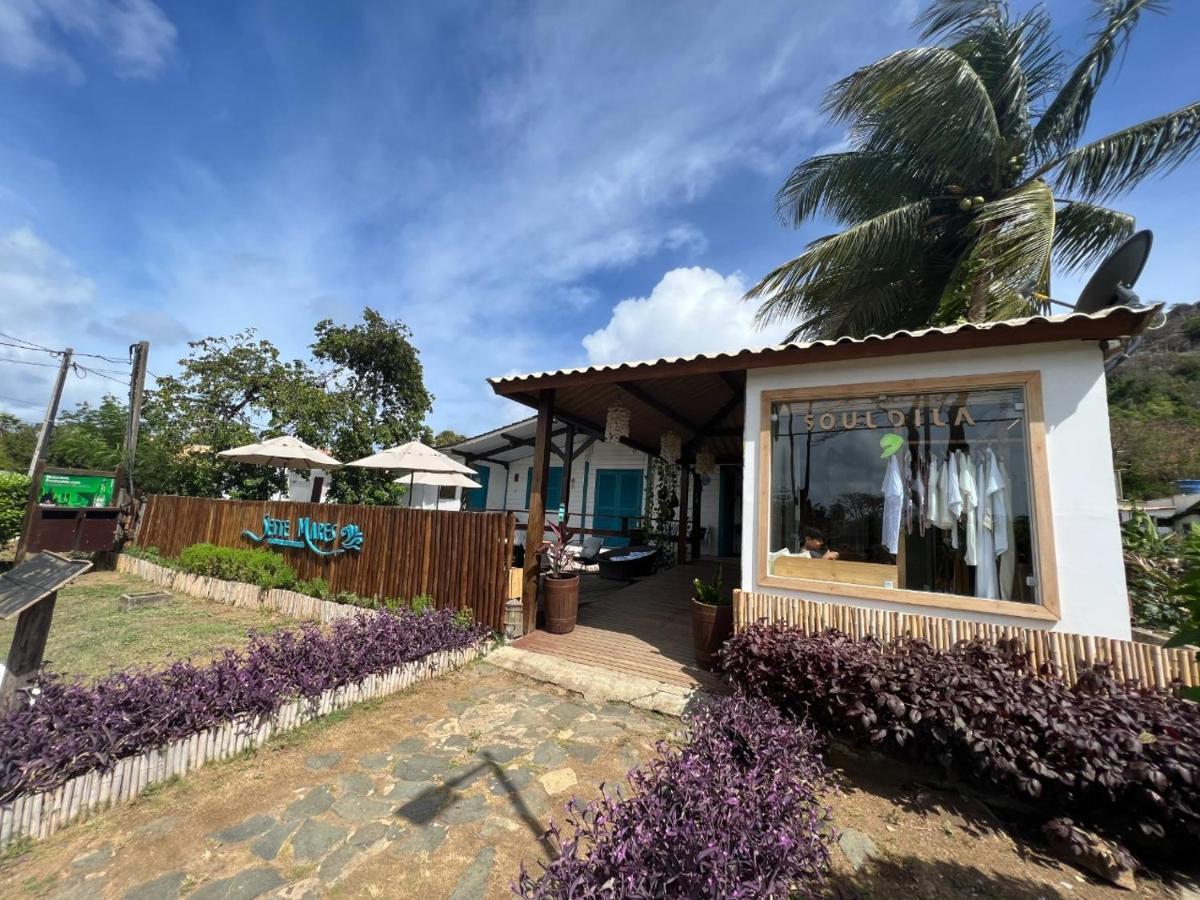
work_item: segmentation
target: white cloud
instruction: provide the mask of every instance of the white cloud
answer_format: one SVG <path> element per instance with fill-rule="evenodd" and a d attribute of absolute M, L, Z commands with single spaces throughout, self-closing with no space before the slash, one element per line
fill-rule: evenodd
<path fill-rule="evenodd" d="M 165 66 L 173 51 L 177 34 L 175 27 L 160 8 L 150 0 L 5 0 L 0 6 L 0 62 L 24 71 L 58 70 L 77 82 L 83 78 L 83 67 L 61 44 L 65 37 L 79 37 L 100 45 L 112 59 L 119 74 L 124 77 L 149 78 L 156 76 Z"/>
<path fill-rule="evenodd" d="M 602 328 L 584 337 L 582 342 L 590 363 L 596 364 L 715 352 L 770 345 L 781 340 L 786 328 L 758 331 L 753 322 L 755 306 L 741 300 L 748 287 L 740 272 L 726 276 L 709 268 L 692 267 L 669 270 L 646 297 L 628 298 L 617 304 L 608 323 Z"/>

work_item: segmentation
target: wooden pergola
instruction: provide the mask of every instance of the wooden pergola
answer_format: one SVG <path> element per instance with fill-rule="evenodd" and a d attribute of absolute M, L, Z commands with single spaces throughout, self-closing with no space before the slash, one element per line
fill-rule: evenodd
<path fill-rule="evenodd" d="M 688 550 L 689 498 L 691 519 L 699 520 L 700 486 L 694 471 L 696 452 L 703 446 L 712 451 L 718 464 L 740 464 L 743 460 L 746 383 L 748 370 L 1004 346 L 1074 340 L 1110 340 L 1115 346 L 1144 329 L 1153 310 L 1112 307 L 1098 313 L 1029 318 L 979 324 L 965 323 L 946 327 L 738 351 L 495 378 L 488 381 L 496 393 L 537 410 L 527 529 L 530 536 L 542 535 L 545 527 L 544 493 L 549 474 L 556 420 L 564 425 L 566 438 L 564 465 L 569 466 L 577 433 L 602 439 L 608 407 L 620 403 L 631 410 L 630 435 L 621 442 L 652 457 L 660 456 L 660 439 L 665 432 L 674 431 L 682 437 L 678 558 L 685 562 Z M 534 628 L 540 560 L 531 543 L 525 556 L 524 585 L 526 632 Z M 569 491 L 569 471 L 564 471 L 564 489 Z"/>

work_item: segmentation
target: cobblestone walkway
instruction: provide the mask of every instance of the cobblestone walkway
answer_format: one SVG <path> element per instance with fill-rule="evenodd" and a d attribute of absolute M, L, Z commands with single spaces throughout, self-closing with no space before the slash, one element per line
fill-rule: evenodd
<path fill-rule="evenodd" d="M 482 663 L 369 708 L 354 710 L 340 720 L 237 761 L 203 771 L 132 806 L 109 811 L 87 823 L 68 829 L 0 869 L 0 894 L 11 897 L 243 900 L 256 897 L 447 897 L 456 900 L 507 896 L 521 861 L 533 869 L 545 855 L 539 839 L 551 815 L 562 821 L 562 805 L 573 795 L 592 800 L 601 782 L 615 783 L 652 752 L 653 742 L 677 727 L 677 721 L 617 704 L 596 704 Z"/>

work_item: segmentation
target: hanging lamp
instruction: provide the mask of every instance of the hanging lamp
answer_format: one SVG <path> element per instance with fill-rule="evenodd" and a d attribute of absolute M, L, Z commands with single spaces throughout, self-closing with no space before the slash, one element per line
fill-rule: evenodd
<path fill-rule="evenodd" d="M 611 443 L 630 437 L 630 412 L 628 408 L 620 404 L 615 404 L 608 408 L 606 416 L 605 441 Z"/>
<path fill-rule="evenodd" d="M 706 447 L 698 451 L 696 455 L 695 466 L 696 472 L 703 477 L 711 477 L 715 475 L 717 471 L 717 466 L 715 456 L 711 450 Z"/>
<path fill-rule="evenodd" d="M 682 442 L 679 434 L 673 431 L 669 431 L 662 434 L 660 441 L 660 457 L 671 464 L 678 464 L 682 451 Z"/>

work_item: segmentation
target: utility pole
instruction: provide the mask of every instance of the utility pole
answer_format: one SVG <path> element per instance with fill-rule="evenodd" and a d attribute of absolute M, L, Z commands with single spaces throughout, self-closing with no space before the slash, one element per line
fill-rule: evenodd
<path fill-rule="evenodd" d="M 67 348 L 63 353 L 60 367 L 43 422 L 41 426 L 27 475 L 32 479 L 36 467 L 39 461 L 45 458 L 58 410 L 67 374 L 70 368 L 74 348 Z"/>
<path fill-rule="evenodd" d="M 126 461 L 130 498 L 132 502 L 134 490 L 134 464 L 140 426 L 140 420 L 149 349 L 149 342 L 143 341 L 131 346 L 132 358 L 132 373 L 130 389 L 130 397 L 129 416 L 126 439 Z"/>
<path fill-rule="evenodd" d="M 23 524 L 15 554 L 15 562 L 19 563 L 23 560 L 37 516 L 39 493 L 49 445 L 58 412 L 67 374 L 71 366 L 73 352 L 73 348 L 68 348 L 63 351 L 61 364 L 42 425 L 31 461 L 29 472 L 31 482 Z"/>

